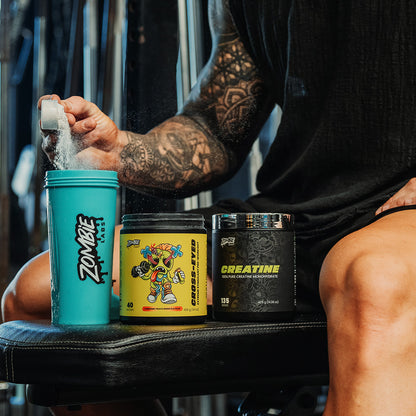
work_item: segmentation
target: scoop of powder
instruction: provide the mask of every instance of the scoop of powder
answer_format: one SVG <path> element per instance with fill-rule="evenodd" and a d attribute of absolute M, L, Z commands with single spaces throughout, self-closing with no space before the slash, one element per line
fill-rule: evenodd
<path fill-rule="evenodd" d="M 43 129 L 54 130 L 56 131 L 57 143 L 56 141 L 54 164 L 56 168 L 60 170 L 76 169 L 94 169 L 90 163 L 79 161 L 76 156 L 80 149 L 80 148 L 72 134 L 67 117 L 64 111 L 64 107 L 55 100 L 42 100 L 41 115 L 41 125 Z"/>
<path fill-rule="evenodd" d="M 56 154 L 54 162 L 57 168 L 62 170 L 69 169 L 78 169 L 77 165 L 76 156 L 78 150 L 74 140 L 73 140 L 70 127 L 62 105 L 58 104 L 58 112 L 57 116 L 58 126 L 57 133 Z"/>

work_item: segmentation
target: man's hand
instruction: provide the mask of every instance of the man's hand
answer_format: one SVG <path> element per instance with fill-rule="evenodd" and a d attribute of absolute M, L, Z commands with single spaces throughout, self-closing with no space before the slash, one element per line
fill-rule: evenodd
<path fill-rule="evenodd" d="M 379 208 L 377 210 L 375 214 L 377 215 L 384 211 L 397 207 L 402 206 L 412 205 L 416 205 L 416 178 L 412 178 L 395 194 L 386 202 Z"/>
<path fill-rule="evenodd" d="M 78 150 L 76 157 L 82 166 L 90 166 L 97 169 L 118 170 L 119 164 L 119 155 L 122 148 L 127 142 L 126 134 L 122 131 L 118 129 L 114 122 L 107 116 L 94 104 L 85 100 L 81 97 L 74 96 L 64 100 L 55 94 L 41 97 L 38 103 L 38 107 L 40 110 L 42 100 L 47 99 L 57 100 L 64 108 L 71 130 L 71 140 L 76 141 L 76 147 Z M 53 164 L 56 154 L 57 132 L 43 130 L 42 133 L 44 137 L 42 147 Z"/>

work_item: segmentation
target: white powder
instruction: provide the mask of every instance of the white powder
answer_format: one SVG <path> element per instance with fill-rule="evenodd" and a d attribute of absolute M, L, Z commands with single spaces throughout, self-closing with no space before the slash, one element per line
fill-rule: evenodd
<path fill-rule="evenodd" d="M 57 143 L 56 143 L 54 164 L 57 169 L 62 170 L 66 170 L 71 169 L 75 170 L 84 169 L 94 169 L 91 164 L 85 161 L 81 161 L 76 158 L 76 156 L 80 149 L 80 147 L 77 143 L 76 138 L 72 136 L 70 127 L 62 105 L 58 104 L 57 105 L 58 122 L 57 139 Z"/>

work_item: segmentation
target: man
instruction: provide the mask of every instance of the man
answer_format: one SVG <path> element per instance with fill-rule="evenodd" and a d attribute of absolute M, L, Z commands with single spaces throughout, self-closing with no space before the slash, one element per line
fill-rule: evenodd
<path fill-rule="evenodd" d="M 153 192 L 171 197 L 188 195 L 214 186 L 229 178 L 240 166 L 273 106 L 278 103 L 284 111 L 277 135 L 257 178 L 259 192 L 240 206 L 231 201 L 221 202 L 221 210 L 290 212 L 295 215 L 297 238 L 298 305 L 301 310 L 319 307 L 318 285 L 323 306 L 327 315 L 330 374 L 330 384 L 325 416 L 416 415 L 416 300 L 416 257 L 412 254 L 416 241 L 416 181 L 413 177 L 416 165 L 415 117 L 416 97 L 416 24 L 416 6 L 407 0 L 366 2 L 326 0 L 212 0 L 209 8 L 213 39 L 212 55 L 188 101 L 178 114 L 144 135 L 121 131 L 94 105 L 76 96 L 62 101 L 80 148 L 79 160 L 91 160 L 101 169 L 118 170 L 121 183 L 140 191 Z M 21 314 L 15 306 L 25 304 L 25 295 L 16 289 L 25 279 L 21 277 L 13 282 L 4 299 L 4 313 L 10 319 Z M 54 138 L 51 134 L 43 147 L 50 159 L 54 159 Z M 48 302 L 43 295 L 37 305 Z"/>

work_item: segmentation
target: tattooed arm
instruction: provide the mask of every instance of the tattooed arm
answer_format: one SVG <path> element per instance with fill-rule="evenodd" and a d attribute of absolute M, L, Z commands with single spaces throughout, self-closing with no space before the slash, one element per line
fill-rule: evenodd
<path fill-rule="evenodd" d="M 202 125 L 206 131 L 222 143 L 226 151 L 229 164 L 229 169 L 233 170 L 242 164 L 253 143 L 275 104 L 259 72 L 239 37 L 231 16 L 227 0 L 214 0 L 209 3 L 209 13 L 213 46 L 212 52 L 209 62 L 203 70 L 196 86 L 192 91 L 190 96 L 181 113 L 185 115 Z"/>
<path fill-rule="evenodd" d="M 58 96 L 51 96 L 63 104 L 80 150 L 76 157 L 83 162 L 92 161 L 98 168 L 118 171 L 121 183 L 134 189 L 177 197 L 192 194 L 214 186 L 228 179 L 243 162 L 273 106 L 264 84 L 254 64 L 238 36 L 228 9 L 228 0 L 210 0 L 209 13 L 213 45 L 211 56 L 188 100 L 180 112 L 144 135 L 119 130 L 112 121 L 95 106 L 79 97 L 72 97 L 61 101 Z M 55 155 L 56 137 L 51 134 L 49 139 L 44 141 L 44 148 L 52 162 Z"/>
<path fill-rule="evenodd" d="M 139 182 L 150 188 L 158 188 L 162 187 L 166 190 L 181 190 L 181 194 L 194 193 L 217 184 L 231 176 L 243 162 L 273 106 L 257 70 L 239 38 L 229 13 L 227 1 L 217 0 L 209 2 L 209 11 L 213 48 L 211 56 L 188 100 L 178 115 L 162 124 L 145 135 L 127 133 L 129 142 L 121 152 L 122 175 L 127 183 L 133 184 Z"/>
<path fill-rule="evenodd" d="M 142 135 L 126 132 L 128 143 L 120 153 L 121 167 L 120 173 L 126 183 L 132 184 L 136 183 L 139 176 L 140 188 L 156 189 L 161 193 L 169 193 L 174 190 L 179 194 L 187 193 L 188 188 L 190 193 L 201 187 L 201 180 L 207 182 L 216 175 L 220 175 L 227 170 L 223 146 L 215 140 L 209 138 L 197 124 L 187 117 L 179 115 L 163 123 L 146 134 Z"/>

